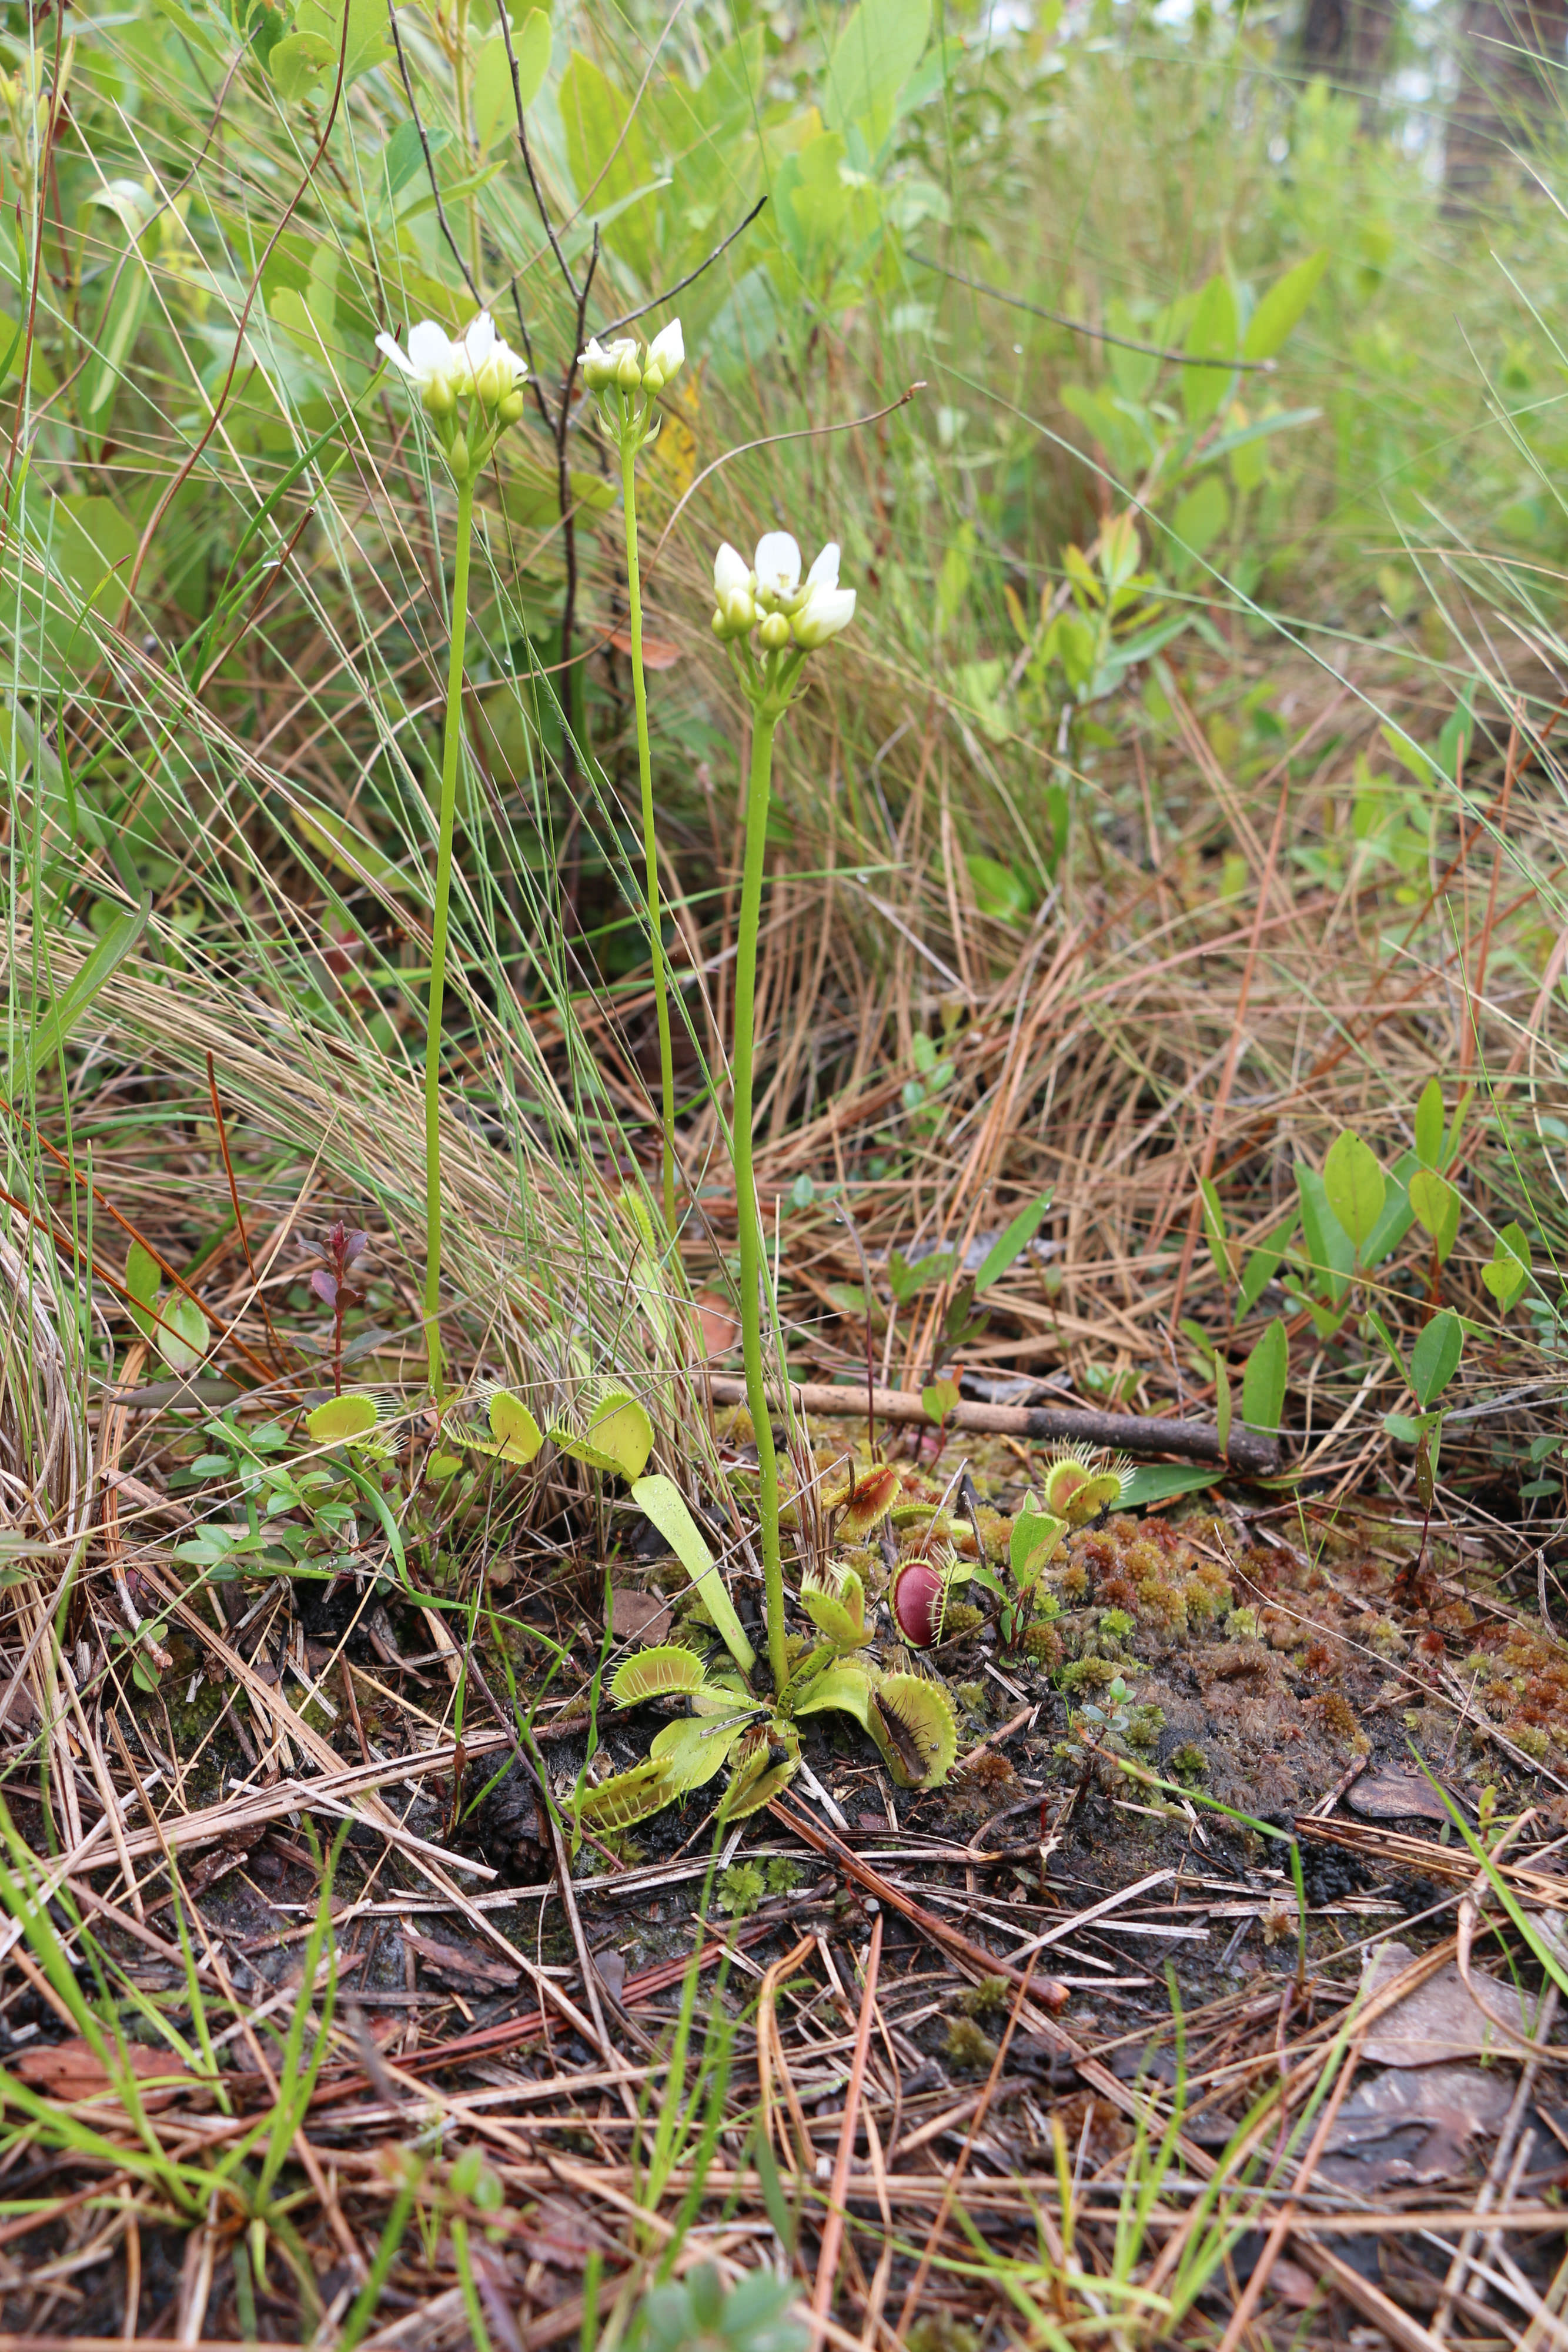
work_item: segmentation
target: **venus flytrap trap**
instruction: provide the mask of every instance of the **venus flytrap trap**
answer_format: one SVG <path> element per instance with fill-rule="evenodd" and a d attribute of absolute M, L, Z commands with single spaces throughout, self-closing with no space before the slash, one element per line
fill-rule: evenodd
<path fill-rule="evenodd" d="M 476 482 L 502 432 L 521 417 L 527 363 L 497 335 L 488 311 L 480 311 L 460 336 L 453 340 L 436 321 L 423 320 L 411 330 L 406 354 L 388 333 L 378 334 L 375 346 L 402 373 L 415 391 L 457 491 L 449 667 L 444 734 L 424 1078 L 427 1248 L 423 1307 L 429 1381 L 438 1412 L 442 1402 L 442 1357 L 439 1323 L 439 1290 L 442 1232 L 439 1108 L 440 1050 L 462 712 L 474 499 Z"/>
<path fill-rule="evenodd" d="M 674 1181 L 674 1088 L 667 982 L 661 926 L 657 836 L 653 792 L 643 639 L 640 564 L 636 512 L 635 466 L 638 454 L 657 436 L 660 420 L 653 403 L 685 361 L 681 322 L 675 319 L 661 331 L 642 356 L 632 338 L 618 339 L 606 348 L 591 338 L 580 361 L 585 382 L 596 399 L 602 428 L 620 454 L 623 495 L 630 639 L 643 833 L 646 898 L 661 1071 L 662 1193 L 666 1232 L 673 1237 L 676 1224 Z"/>

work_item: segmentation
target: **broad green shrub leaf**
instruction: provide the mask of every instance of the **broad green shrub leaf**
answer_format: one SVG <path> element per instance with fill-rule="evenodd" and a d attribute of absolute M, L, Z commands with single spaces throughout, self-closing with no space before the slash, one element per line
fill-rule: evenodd
<path fill-rule="evenodd" d="M 980 853 L 967 855 L 965 862 L 978 910 L 984 916 L 1013 925 L 1025 921 L 1033 909 L 1034 899 L 1026 877 L 1018 869 Z"/>
<path fill-rule="evenodd" d="M 1212 277 L 1198 291 L 1183 349 L 1190 357 L 1225 362 L 1212 366 L 1187 366 L 1181 369 L 1183 404 L 1189 424 L 1205 423 L 1218 408 L 1231 383 L 1239 341 L 1239 327 L 1234 293 L 1228 277 L 1222 272 Z"/>
<path fill-rule="evenodd" d="M 162 1319 L 154 1328 L 154 1341 L 160 1355 L 172 1372 L 182 1376 L 193 1369 L 205 1355 L 211 1340 L 207 1320 L 198 1303 L 183 1294 L 178 1294 L 158 1309 Z"/>
<path fill-rule="evenodd" d="M 1439 1265 L 1446 1264 L 1457 1236 L 1461 1211 L 1461 1198 L 1457 1189 L 1431 1167 L 1423 1167 L 1413 1172 L 1408 1184 L 1408 1199 L 1416 1220 L 1433 1241 Z"/>
<path fill-rule="evenodd" d="M 666 1762 L 652 1757 L 584 1791 L 576 1810 L 579 1824 L 598 1831 L 619 1832 L 632 1827 L 662 1810 L 674 1795 L 674 1778 Z"/>
<path fill-rule="evenodd" d="M 1230 520 L 1231 503 L 1228 488 L 1219 473 L 1209 473 L 1179 500 L 1170 517 L 1171 530 L 1179 551 L 1201 558 L 1221 535 Z M 1186 374 L 1207 376 L 1207 370 L 1187 370 Z"/>
<path fill-rule="evenodd" d="M 1238 1293 L 1238 1317 L 1242 1318 L 1249 1314 L 1275 1274 L 1298 1221 L 1299 1210 L 1291 1212 L 1263 1243 L 1249 1255 Z"/>
<path fill-rule="evenodd" d="M 895 98 L 924 56 L 930 32 L 930 0 L 862 0 L 842 26 L 829 59 L 824 116 L 830 128 L 840 131 L 857 122 L 867 124 L 867 143 L 876 152 L 890 127 Z"/>
<path fill-rule="evenodd" d="M 1330 1149 L 1322 1171 L 1325 1193 L 1333 1214 L 1358 1251 L 1368 1241 L 1382 1213 L 1387 1185 L 1382 1165 L 1369 1146 L 1353 1130 L 1344 1130 Z"/>
<path fill-rule="evenodd" d="M 1506 1314 L 1517 1301 L 1530 1278 L 1531 1264 L 1529 1243 L 1521 1226 L 1511 1221 L 1496 1237 L 1492 1260 L 1480 1270 L 1482 1282 Z"/>
<path fill-rule="evenodd" d="M 293 32 L 277 42 L 270 55 L 268 68 L 278 95 L 288 105 L 302 100 L 330 65 L 335 65 L 338 53 L 337 44 L 316 32 Z"/>
<path fill-rule="evenodd" d="M 1289 1372 L 1288 1336 L 1282 1318 L 1273 1318 L 1249 1353 L 1242 1376 L 1242 1420 L 1248 1427 L 1271 1434 L 1279 1433 Z"/>
<path fill-rule="evenodd" d="M 1303 1163 L 1297 1162 L 1295 1171 L 1306 1255 L 1314 1286 L 1336 1304 L 1344 1297 L 1355 1264 L 1354 1244 L 1330 1206 L 1324 1179 Z"/>
<path fill-rule="evenodd" d="M 656 214 L 653 201 L 639 193 L 648 189 L 655 175 L 642 121 L 632 115 L 630 101 L 587 55 L 573 49 L 559 88 L 559 103 L 569 163 L 579 198 L 601 220 L 621 206 L 605 240 L 646 279 L 652 280 Z"/>
<path fill-rule="evenodd" d="M 159 1295 L 162 1278 L 160 1266 L 141 1241 L 133 1241 L 127 1255 L 126 1286 L 131 1297 L 131 1313 L 137 1328 L 150 1340 L 153 1339 L 156 1328 L 152 1312 Z"/>
<path fill-rule="evenodd" d="M 314 1443 L 324 1444 L 349 1444 L 372 1433 L 378 1426 L 378 1413 L 373 1399 L 362 1393 L 350 1393 L 328 1400 L 307 1414 L 307 1429 Z"/>
<path fill-rule="evenodd" d="M 1442 1088 L 1438 1077 L 1429 1077 L 1419 1097 L 1415 1117 L 1415 1146 L 1417 1158 L 1425 1169 L 1437 1169 L 1441 1160 L 1445 1118 Z"/>
<path fill-rule="evenodd" d="M 1019 1212 L 1011 1220 L 991 1245 L 974 1277 L 974 1294 L 981 1294 L 1008 1272 L 1034 1239 L 1051 1204 L 1053 1194 L 1050 1191 Z"/>
<path fill-rule="evenodd" d="M 1262 297 L 1249 323 L 1242 356 L 1257 362 L 1275 356 L 1301 320 L 1328 266 L 1330 255 L 1327 247 L 1320 249 L 1281 275 Z"/>
<path fill-rule="evenodd" d="M 755 1652 L 741 1625 L 718 1568 L 681 1494 L 669 1478 L 658 1475 L 640 1477 L 632 1487 L 632 1500 L 669 1543 L 698 1591 L 717 1631 L 743 1674 L 748 1674 L 755 1663 Z"/>
<path fill-rule="evenodd" d="M 626 1707 L 660 1697 L 690 1695 L 701 1689 L 706 1676 L 703 1659 L 695 1652 L 678 1643 L 648 1649 L 624 1661 L 612 1680 L 611 1693 L 616 1706 Z"/>
<path fill-rule="evenodd" d="M 873 1695 L 868 1727 L 895 1781 L 903 1787 L 931 1788 L 941 1785 L 956 1759 L 957 1748 L 956 1718 L 946 1687 L 926 1677 L 905 1673 L 881 1675 Z"/>
<path fill-rule="evenodd" d="M 476 135 L 480 155 L 484 156 L 497 138 L 516 127 L 516 107 L 510 62 L 505 39 L 498 29 L 482 43 L 474 69 L 473 105 Z M 549 19 L 544 9 L 534 7 L 512 32 L 512 46 L 517 67 L 517 94 L 525 111 L 533 105 L 542 87 L 549 65 L 551 43 Z"/>
<path fill-rule="evenodd" d="M 746 1728 L 747 1718 L 740 1715 L 721 1719 L 698 1717 L 679 1720 L 663 1727 L 650 1745 L 650 1759 L 663 1767 L 672 1780 L 671 1796 L 679 1796 L 706 1784 L 722 1769 Z"/>
<path fill-rule="evenodd" d="M 1451 1378 L 1459 1362 L 1463 1345 L 1463 1328 L 1458 1317 L 1450 1310 L 1444 1310 L 1433 1318 L 1418 1336 L 1410 1354 L 1410 1372 L 1412 1388 L 1423 1411 L 1428 1410 Z"/>

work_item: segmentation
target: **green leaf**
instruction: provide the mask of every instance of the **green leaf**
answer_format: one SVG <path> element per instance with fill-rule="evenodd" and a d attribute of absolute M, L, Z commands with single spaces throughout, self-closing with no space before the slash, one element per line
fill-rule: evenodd
<path fill-rule="evenodd" d="M 1249 1352 L 1242 1377 L 1242 1420 L 1248 1427 L 1272 1434 L 1280 1430 L 1289 1370 L 1288 1336 L 1283 1319 L 1274 1318 Z"/>
<path fill-rule="evenodd" d="M 1013 1577 L 1020 1586 L 1033 1582 L 1053 1555 L 1068 1529 L 1068 1520 L 1040 1509 L 1032 1493 L 1013 1521 L 1009 1540 L 1009 1564 Z"/>
<path fill-rule="evenodd" d="M 1249 360 L 1260 361 L 1276 355 L 1301 319 L 1327 268 L 1331 256 L 1324 247 L 1283 274 L 1262 297 L 1249 321 L 1242 353 Z"/>
<path fill-rule="evenodd" d="M 858 121 L 867 124 L 867 142 L 874 153 L 885 137 L 897 95 L 925 54 L 930 29 L 930 0 L 862 0 L 841 26 L 829 60 L 823 114 L 829 128 L 841 131 Z"/>
<path fill-rule="evenodd" d="M 1275 1273 L 1299 1219 L 1300 1209 L 1291 1212 L 1264 1242 L 1249 1255 L 1238 1294 L 1238 1317 L 1249 1315 Z"/>
<path fill-rule="evenodd" d="M 494 1443 L 464 1432 L 463 1442 L 473 1451 L 522 1465 L 533 1462 L 544 1442 L 535 1418 L 523 1401 L 508 1391 L 497 1391 L 488 1407 L 488 1419 Z"/>
<path fill-rule="evenodd" d="M 650 1758 L 664 1767 L 672 1780 L 671 1796 L 681 1796 L 716 1778 L 747 1727 L 747 1716 L 741 1714 L 722 1718 L 689 1717 L 664 1726 L 650 1744 Z"/>
<path fill-rule="evenodd" d="M 334 1397 L 313 1409 L 307 1416 L 307 1429 L 314 1443 L 329 1445 L 351 1443 L 376 1431 L 379 1418 L 374 1400 L 361 1391 Z"/>
<path fill-rule="evenodd" d="M 1434 1242 L 1438 1264 L 1446 1264 L 1457 1236 L 1462 1204 L 1458 1191 L 1435 1170 L 1424 1166 L 1413 1172 L 1408 1183 L 1408 1199 L 1416 1220 Z"/>
<path fill-rule="evenodd" d="M 1181 371 L 1183 404 L 1189 425 L 1203 424 L 1215 413 L 1232 382 L 1239 332 L 1235 299 L 1228 277 L 1220 271 L 1199 289 L 1183 349 L 1188 356 L 1225 362 L 1215 366 L 1186 366 Z"/>
<path fill-rule="evenodd" d="M 945 1423 L 961 1399 L 957 1382 L 954 1379 L 945 1377 L 926 1385 L 921 1391 L 923 1408 L 928 1419 L 939 1425 Z"/>
<path fill-rule="evenodd" d="M 148 923 L 152 900 L 147 897 L 138 908 L 121 914 L 91 950 L 74 977 L 42 1017 L 36 1020 L 19 1041 L 18 1051 L 12 1063 L 6 1090 L 12 1097 L 26 1093 L 30 1084 L 54 1059 L 117 969 L 135 945 Z M 142 1303 L 150 1306 L 156 1294 L 156 1268 L 152 1292 Z"/>
<path fill-rule="evenodd" d="M 163 1320 L 154 1327 L 154 1343 L 164 1363 L 175 1375 L 183 1375 L 194 1368 L 206 1354 L 210 1342 L 209 1326 L 200 1305 L 183 1294 L 178 1294 L 158 1310 Z"/>
<path fill-rule="evenodd" d="M 296 32 L 286 36 L 274 46 L 268 62 L 268 70 L 280 97 L 288 105 L 301 100 L 321 77 L 329 65 L 337 62 L 337 45 L 316 32 Z"/>
<path fill-rule="evenodd" d="M 1458 1368 L 1463 1347 L 1463 1328 L 1458 1314 L 1445 1309 L 1434 1317 L 1418 1336 L 1410 1356 L 1411 1386 L 1423 1411 L 1429 1410 Z"/>
<path fill-rule="evenodd" d="M 1234 1276 L 1229 1258 L 1224 1213 L 1218 1192 L 1211 1179 L 1201 1176 L 1198 1185 L 1206 1234 L 1212 1260 L 1222 1283 L 1228 1286 Z"/>
<path fill-rule="evenodd" d="M 1013 926 L 1026 921 L 1034 909 L 1034 895 L 1025 876 L 1016 866 L 1009 866 L 979 853 L 966 856 L 965 863 L 980 914 Z"/>
<path fill-rule="evenodd" d="M 742 1627 L 721 1574 L 677 1487 L 664 1475 L 642 1476 L 632 1487 L 632 1500 L 671 1546 L 696 1588 L 714 1623 L 743 1674 L 749 1674 L 755 1663 L 755 1652 Z"/>
<path fill-rule="evenodd" d="M 828 1667 L 794 1703 L 797 1716 L 831 1709 L 849 1713 L 868 1730 L 873 1686 L 865 1668 L 844 1664 L 835 1664 Z"/>
<path fill-rule="evenodd" d="M 1216 1388 L 1216 1420 L 1221 1455 L 1228 1454 L 1232 1419 L 1232 1397 L 1228 1364 L 1217 1349 L 1211 1359 Z"/>
<path fill-rule="evenodd" d="M 1440 1165 L 1445 1119 L 1443 1095 L 1440 1080 L 1434 1076 L 1428 1078 L 1418 1100 L 1415 1117 L 1415 1146 L 1417 1158 L 1425 1169 L 1436 1169 Z"/>
<path fill-rule="evenodd" d="M 1492 1261 L 1481 1268 L 1481 1280 L 1506 1314 L 1519 1299 L 1531 1276 L 1530 1248 L 1527 1237 L 1517 1222 L 1511 1222 L 1496 1236 Z"/>
<path fill-rule="evenodd" d="M 526 112 L 538 97 L 549 66 L 551 45 L 550 20 L 543 8 L 534 7 L 513 34 L 512 46 L 518 71 L 516 98 L 506 42 L 498 29 L 481 45 L 474 69 L 473 103 L 476 137 L 482 158 L 501 132 L 515 125 L 517 100 Z"/>
<path fill-rule="evenodd" d="M 953 1703 L 943 1685 L 910 1672 L 882 1675 L 875 1683 L 866 1725 L 897 1785 L 908 1788 L 933 1788 L 942 1783 L 956 1757 L 957 1727 Z"/>
<path fill-rule="evenodd" d="M 675 1794 L 675 1776 L 668 1763 L 652 1757 L 584 1791 L 576 1808 L 579 1823 L 599 1831 L 619 1832 L 628 1829 L 662 1810 Z"/>
<path fill-rule="evenodd" d="M 1051 1204 L 1052 1193 L 1048 1192 L 1019 1212 L 992 1244 L 974 1277 L 975 1294 L 982 1294 L 1009 1270 L 1035 1237 Z"/>
<path fill-rule="evenodd" d="M 1303 1163 L 1297 1162 L 1294 1170 L 1300 1200 L 1303 1235 L 1310 1269 L 1317 1284 L 1335 1305 L 1344 1297 L 1355 1263 L 1354 1245 L 1329 1205 L 1324 1180 Z"/>
<path fill-rule="evenodd" d="M 1227 1475 L 1224 1465 L 1147 1464 L 1134 1468 L 1123 1496 L 1123 1508 L 1140 1509 L 1155 1503 L 1219 1484 Z"/>
<path fill-rule="evenodd" d="M 627 1659 L 618 1669 L 611 1683 L 611 1694 L 617 1706 L 626 1707 L 661 1697 L 693 1695 L 703 1687 L 706 1678 L 704 1661 L 695 1652 L 679 1643 L 647 1649 Z"/>
<path fill-rule="evenodd" d="M 560 83 L 559 100 L 569 163 L 579 198 L 599 219 L 616 214 L 606 241 L 647 280 L 652 278 L 657 206 L 654 199 L 638 194 L 653 180 L 653 163 L 642 121 L 632 113 L 631 102 L 590 58 L 574 49 Z"/>
<path fill-rule="evenodd" d="M 141 1241 L 132 1241 L 127 1255 L 126 1286 L 137 1308 L 151 1310 L 157 1301 L 162 1283 L 161 1267 Z M 136 1315 L 133 1307 L 133 1315 L 139 1328 L 151 1339 L 154 1328 L 150 1311 Z"/>
<path fill-rule="evenodd" d="M 589 1423 L 588 1438 L 593 1445 L 612 1458 L 629 1483 L 640 1478 L 653 1447 L 653 1429 L 646 1409 L 627 1391 L 614 1390 L 601 1403 Z"/>
<path fill-rule="evenodd" d="M 1330 1209 L 1358 1251 L 1373 1233 L 1383 1209 L 1387 1186 L 1383 1168 L 1370 1147 L 1353 1130 L 1343 1130 L 1328 1152 L 1322 1177 Z"/>

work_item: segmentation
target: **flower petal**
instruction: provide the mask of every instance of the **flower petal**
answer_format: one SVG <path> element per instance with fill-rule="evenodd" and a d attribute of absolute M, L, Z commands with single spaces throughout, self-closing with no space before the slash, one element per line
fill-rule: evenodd
<path fill-rule="evenodd" d="M 764 535 L 758 541 L 756 553 L 755 569 L 758 589 L 762 592 L 783 596 L 792 595 L 799 589 L 800 573 L 800 552 L 795 539 L 789 532 L 774 531 Z"/>
<path fill-rule="evenodd" d="M 810 568 L 806 582 L 808 593 L 821 589 L 831 590 L 838 588 L 841 551 L 838 542 L 829 542 L 823 548 Z"/>

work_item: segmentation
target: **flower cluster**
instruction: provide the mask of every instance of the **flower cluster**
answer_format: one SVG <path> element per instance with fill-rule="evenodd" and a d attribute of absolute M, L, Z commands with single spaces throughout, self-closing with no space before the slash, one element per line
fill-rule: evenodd
<path fill-rule="evenodd" d="M 455 478 L 461 482 L 482 467 L 502 429 L 519 421 L 528 364 L 497 333 L 489 312 L 480 311 L 458 338 L 451 338 L 436 321 L 423 320 L 410 331 L 406 355 L 391 334 L 378 334 L 375 346 L 410 379 L 434 424 Z M 470 404 L 465 423 L 459 412 L 463 402 Z"/>
<path fill-rule="evenodd" d="M 652 404 L 685 363 L 684 336 L 678 318 L 660 331 L 643 355 L 634 338 L 622 336 L 605 346 L 591 337 L 579 362 L 586 384 L 596 399 L 604 428 L 613 441 L 638 448 L 653 439 L 659 428 Z"/>
<path fill-rule="evenodd" d="M 715 561 L 715 634 L 724 642 L 747 638 L 755 626 L 763 649 L 777 654 L 792 646 L 803 654 L 820 648 L 850 625 L 856 608 L 856 592 L 839 586 L 840 548 L 832 541 L 822 549 L 802 583 L 800 551 L 792 535 L 779 531 L 765 534 L 758 545 L 754 565 L 748 567 L 732 545 L 721 545 Z"/>

